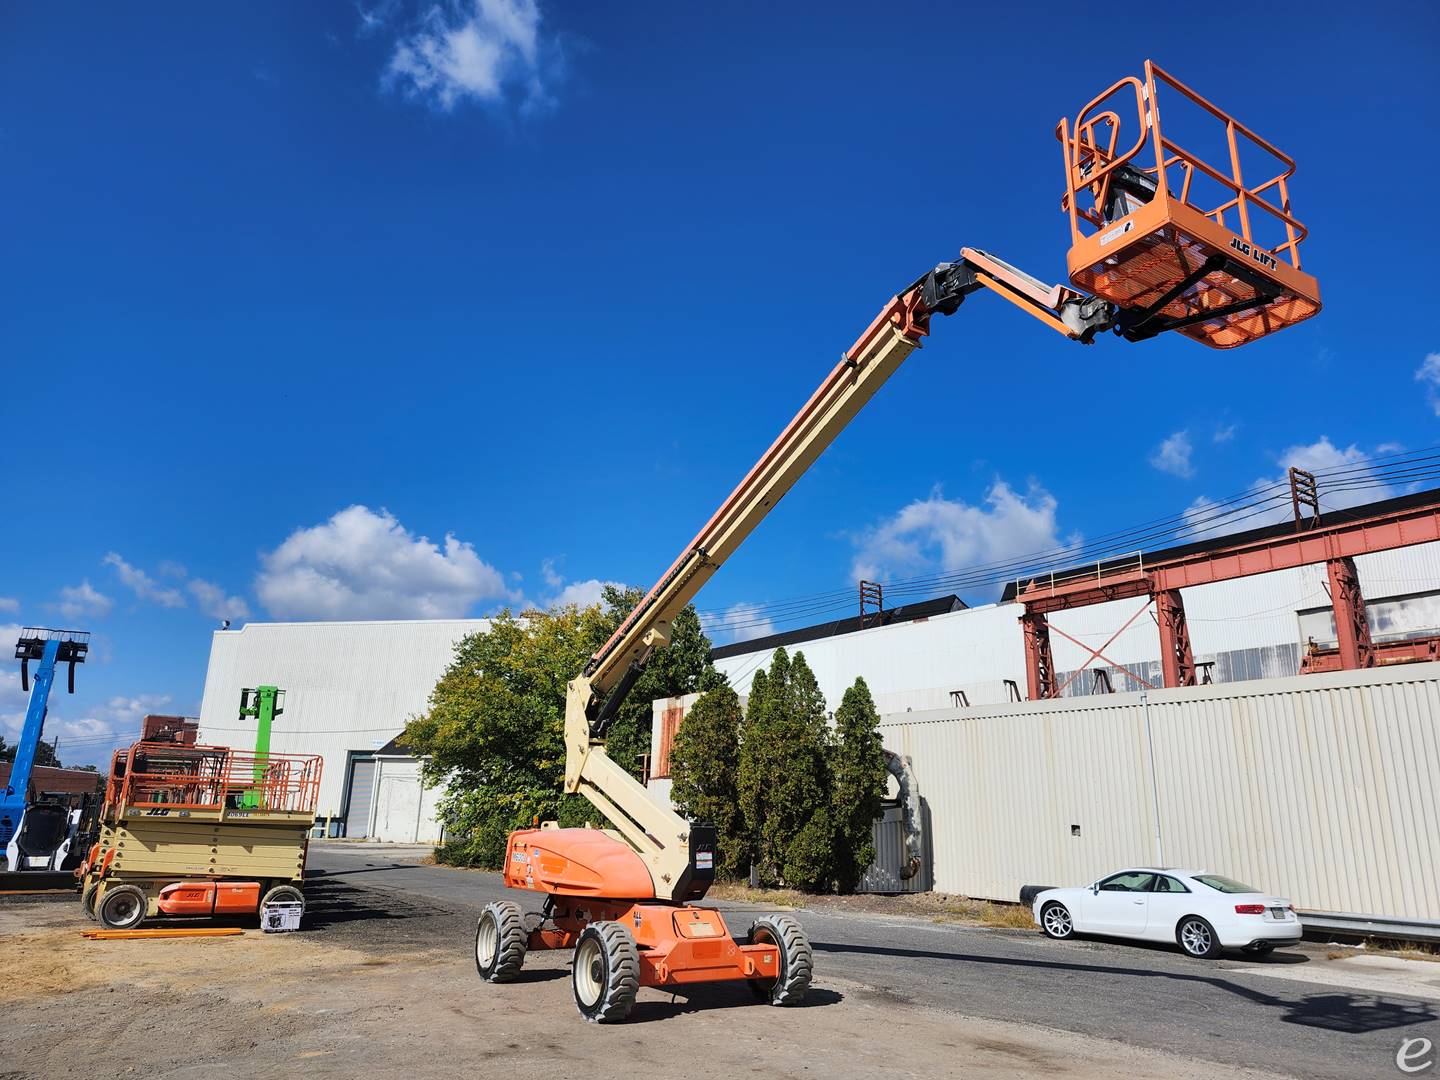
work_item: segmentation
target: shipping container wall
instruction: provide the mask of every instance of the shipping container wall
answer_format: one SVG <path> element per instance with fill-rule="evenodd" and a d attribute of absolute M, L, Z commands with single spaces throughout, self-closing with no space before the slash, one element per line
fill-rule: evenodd
<path fill-rule="evenodd" d="M 911 756 L 929 816 L 935 889 L 983 898 L 1015 900 L 1023 884 L 1078 885 L 1130 864 L 1210 868 L 1289 896 L 1304 910 L 1440 921 L 1440 663 L 1390 668 L 1015 705 L 886 715 L 880 728 L 887 748 Z"/>

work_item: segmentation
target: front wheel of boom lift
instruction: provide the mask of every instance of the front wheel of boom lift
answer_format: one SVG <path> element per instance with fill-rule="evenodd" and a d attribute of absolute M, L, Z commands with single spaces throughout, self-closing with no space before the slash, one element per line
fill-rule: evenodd
<path fill-rule="evenodd" d="M 612 1023 L 624 1020 L 633 1008 L 639 986 L 640 963 L 638 949 L 630 931 L 618 922 L 603 921 L 590 924 L 582 932 L 575 949 L 572 971 L 572 987 L 577 1008 L 587 1021 L 598 1023 Z"/>
<path fill-rule="evenodd" d="M 478 920 L 475 946 L 476 970 L 483 980 L 495 983 L 513 982 L 523 966 L 528 944 L 528 936 L 524 928 L 522 911 L 517 904 L 501 901 L 488 904 Z"/>
<path fill-rule="evenodd" d="M 799 922 L 789 915 L 780 914 L 759 918 L 751 927 L 748 937 L 748 944 L 774 944 L 779 952 L 780 970 L 774 979 L 749 979 L 749 985 L 758 999 L 776 1006 L 794 1006 L 802 1001 L 810 985 L 813 971 L 813 951 Z"/>
<path fill-rule="evenodd" d="M 137 886 L 125 884 L 108 888 L 98 903 L 97 911 L 99 922 L 108 929 L 125 930 L 137 928 L 148 913 L 148 900 L 145 893 Z"/>

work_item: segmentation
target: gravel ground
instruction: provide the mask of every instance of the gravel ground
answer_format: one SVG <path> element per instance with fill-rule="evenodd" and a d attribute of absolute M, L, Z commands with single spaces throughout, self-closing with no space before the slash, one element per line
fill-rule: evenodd
<path fill-rule="evenodd" d="M 804 1008 L 782 1010 L 755 1004 L 744 987 L 713 985 L 681 996 L 644 989 L 629 1024 L 602 1027 L 583 1023 L 571 1003 L 566 954 L 534 953 L 517 985 L 493 986 L 477 980 L 470 952 L 476 906 L 369 884 L 359 868 L 318 877 L 306 887 L 311 908 L 302 933 L 188 940 L 86 941 L 78 933 L 86 924 L 75 901 L 15 896 L 0 902 L 6 976 L 0 986 L 7 1031 L 6 1066 L 14 1077 L 126 1076 L 181 1077 L 225 1070 L 251 1077 L 306 1075 L 429 1077 L 493 1068 L 515 1078 L 633 1077 L 637 1071 L 709 1079 L 749 1073 L 773 1077 L 1024 1076 L 1162 1075 L 1169 1079 L 1273 1076 L 1025 1023 L 967 1017 L 922 1005 L 892 990 L 822 970 Z"/>

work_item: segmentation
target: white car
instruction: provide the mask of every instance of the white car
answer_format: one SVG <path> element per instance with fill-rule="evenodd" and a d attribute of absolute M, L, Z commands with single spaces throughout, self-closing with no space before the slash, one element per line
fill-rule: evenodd
<path fill-rule="evenodd" d="M 1064 939 L 1083 933 L 1177 943 L 1184 952 L 1196 958 L 1214 958 L 1225 948 L 1239 948 L 1258 955 L 1298 941 L 1304 931 L 1290 900 L 1260 891 L 1225 876 L 1204 871 L 1161 868 L 1134 868 L 1115 873 L 1084 887 L 1048 889 L 1036 895 L 1032 907 L 1036 921 L 1051 938 Z"/>

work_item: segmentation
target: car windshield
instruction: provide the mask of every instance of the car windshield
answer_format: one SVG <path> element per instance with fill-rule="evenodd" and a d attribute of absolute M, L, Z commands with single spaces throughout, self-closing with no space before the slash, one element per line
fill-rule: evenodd
<path fill-rule="evenodd" d="M 1249 885 L 1221 875 L 1207 874 L 1203 875 L 1196 875 L 1193 879 L 1223 893 L 1252 893 L 1260 891 Z"/>

